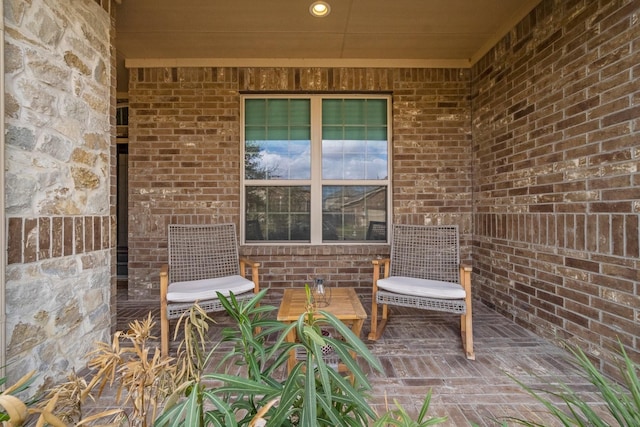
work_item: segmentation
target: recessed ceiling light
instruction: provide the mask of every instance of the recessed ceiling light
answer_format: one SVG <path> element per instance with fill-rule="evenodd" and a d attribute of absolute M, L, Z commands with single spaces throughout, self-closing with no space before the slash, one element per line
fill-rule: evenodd
<path fill-rule="evenodd" d="M 329 14 L 331 9 L 330 8 L 329 4 L 323 1 L 317 1 L 313 3 L 312 3 L 309 9 L 310 13 L 315 17 L 325 17 Z"/>

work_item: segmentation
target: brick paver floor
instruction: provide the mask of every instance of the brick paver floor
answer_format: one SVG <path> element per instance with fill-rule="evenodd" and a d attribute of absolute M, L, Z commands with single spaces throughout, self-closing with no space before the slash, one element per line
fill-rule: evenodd
<path fill-rule="evenodd" d="M 377 343 L 366 340 L 370 325 L 366 322 L 361 337 L 384 366 L 384 374 L 367 370 L 373 388 L 369 401 L 377 412 L 381 413 L 393 405 L 394 398 L 412 414 L 417 413 L 427 392 L 431 389 L 432 399 L 429 414 L 433 416 L 448 416 L 445 426 L 498 426 L 509 417 L 522 418 L 548 426 L 560 425 L 546 411 L 542 405 L 526 393 L 508 375 L 513 376 L 532 387 L 544 387 L 548 384 L 562 382 L 579 391 L 596 407 L 602 408 L 592 387 L 572 364 L 567 352 L 510 321 L 477 301 L 474 307 L 474 336 L 476 360 L 466 360 L 459 338 L 458 316 L 410 309 L 395 308 L 383 337 Z M 130 320 L 146 318 L 149 310 L 159 322 L 159 302 L 130 301 L 120 297 L 118 309 L 118 329 L 125 329 Z M 231 324 L 227 314 L 218 313 L 213 315 L 217 322 L 213 335 L 222 326 Z M 365 308 L 370 311 L 370 297 L 361 295 Z M 264 303 L 278 304 L 276 295 L 265 298 Z M 176 349 L 177 343 L 172 343 L 172 352 Z"/>

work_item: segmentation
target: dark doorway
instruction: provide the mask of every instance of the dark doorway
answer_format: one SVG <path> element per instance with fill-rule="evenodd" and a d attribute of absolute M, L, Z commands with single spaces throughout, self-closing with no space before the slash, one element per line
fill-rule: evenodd
<path fill-rule="evenodd" d="M 126 278 L 128 274 L 128 144 L 120 142 L 117 146 L 117 276 L 121 278 Z"/>

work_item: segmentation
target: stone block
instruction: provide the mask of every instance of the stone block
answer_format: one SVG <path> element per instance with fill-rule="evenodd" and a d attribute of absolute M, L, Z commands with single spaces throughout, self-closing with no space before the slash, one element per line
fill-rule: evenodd
<path fill-rule="evenodd" d="M 10 339 L 8 347 L 8 352 L 7 356 L 10 358 L 27 351 L 44 342 L 47 338 L 47 334 L 45 328 L 41 325 L 19 322 L 14 328 L 9 335 Z"/>
<path fill-rule="evenodd" d="M 74 149 L 74 143 L 70 140 L 66 138 L 62 138 L 58 135 L 52 134 L 47 132 L 43 135 L 41 144 L 39 144 L 38 149 L 42 152 L 62 162 L 68 162 Z"/>
<path fill-rule="evenodd" d="M 50 9 L 43 7 L 34 8 L 33 14 L 28 17 L 29 21 L 25 22 L 25 27 L 42 43 L 54 50 L 57 44 L 62 37 L 64 25 L 59 19 L 60 17 L 53 14 Z"/>
<path fill-rule="evenodd" d="M 14 173 L 7 173 L 5 179 L 5 207 L 8 213 L 14 213 L 21 212 L 25 209 L 30 208 L 37 189 L 37 181 L 31 176 L 26 177 L 22 175 L 19 176 Z"/>
<path fill-rule="evenodd" d="M 74 183 L 74 187 L 78 190 L 95 189 L 100 185 L 100 178 L 91 170 L 87 168 L 79 167 L 71 167 L 71 175 L 73 179 Z"/>
<path fill-rule="evenodd" d="M 26 151 L 32 151 L 36 145 L 36 138 L 33 130 L 23 127 L 17 127 L 12 125 L 8 125 L 6 130 L 5 141 L 8 145 L 11 145 Z"/>
<path fill-rule="evenodd" d="M 43 58 L 42 53 L 31 50 L 28 50 L 26 57 L 26 68 L 28 72 L 37 77 L 40 82 L 43 82 L 52 87 L 63 87 L 67 85 L 70 78 L 71 73 L 68 68 L 63 68 L 59 66 L 49 58 Z"/>
<path fill-rule="evenodd" d="M 54 324 L 58 333 L 66 334 L 69 329 L 75 328 L 82 322 L 82 317 L 78 300 L 74 298 L 72 298 L 61 308 L 57 312 L 54 320 Z"/>
<path fill-rule="evenodd" d="M 22 48 L 10 42 L 6 42 L 5 45 L 4 57 L 5 63 L 4 62 L 5 72 L 7 75 L 16 73 L 23 70 L 24 66 L 24 53 Z"/>

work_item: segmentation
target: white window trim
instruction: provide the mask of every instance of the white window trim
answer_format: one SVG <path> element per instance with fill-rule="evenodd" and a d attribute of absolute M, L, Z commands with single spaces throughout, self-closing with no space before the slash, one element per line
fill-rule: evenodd
<path fill-rule="evenodd" d="M 285 94 L 250 94 L 241 95 L 240 106 L 240 200 L 241 207 L 240 226 L 240 236 L 242 244 L 247 245 L 266 246 L 275 245 L 298 246 L 337 245 L 387 245 L 390 237 L 392 210 L 392 152 L 392 95 L 366 94 Z M 310 99 L 311 129 L 311 180 L 283 180 L 277 183 L 272 180 L 250 180 L 251 185 L 262 186 L 298 186 L 303 185 L 310 186 L 311 190 L 310 223 L 310 242 L 288 241 L 254 241 L 246 242 L 246 211 L 245 188 L 246 184 L 244 164 L 245 158 L 245 99 L 277 99 Z M 387 99 L 387 142 L 388 146 L 387 175 L 385 180 L 322 180 L 322 100 L 331 98 L 336 99 Z M 387 192 L 387 241 L 338 241 L 322 242 L 322 185 L 373 185 L 374 181 L 377 185 L 386 186 Z"/>

